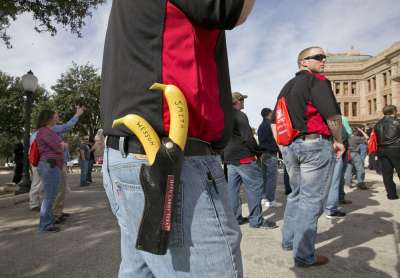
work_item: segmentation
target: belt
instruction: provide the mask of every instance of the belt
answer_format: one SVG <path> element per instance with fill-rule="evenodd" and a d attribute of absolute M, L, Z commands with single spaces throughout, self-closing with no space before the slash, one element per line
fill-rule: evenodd
<path fill-rule="evenodd" d="M 301 139 L 305 141 L 310 140 L 318 139 L 319 138 L 329 140 L 331 140 L 332 137 L 331 136 L 327 136 L 319 134 L 306 134 L 298 136 L 295 140 L 297 139 Z"/>
<path fill-rule="evenodd" d="M 144 149 L 141 144 L 136 137 L 129 136 L 127 137 L 122 137 L 110 135 L 107 136 L 106 145 L 111 148 L 122 152 L 120 153 L 124 156 L 129 153 L 138 154 L 145 154 Z M 212 150 L 210 143 L 194 138 L 188 138 L 186 144 L 184 152 L 184 156 L 192 156 L 213 155 L 217 154 Z"/>

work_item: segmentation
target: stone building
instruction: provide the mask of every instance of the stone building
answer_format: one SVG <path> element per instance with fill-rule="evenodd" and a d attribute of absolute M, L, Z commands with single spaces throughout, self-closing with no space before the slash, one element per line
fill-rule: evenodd
<path fill-rule="evenodd" d="M 364 55 L 353 48 L 347 53 L 327 53 L 327 61 L 324 73 L 332 83 L 332 87 L 337 100 L 341 108 L 342 114 L 349 118 L 350 124 L 355 125 L 373 124 L 382 117 L 382 108 L 388 104 L 395 104 L 400 111 L 400 41 L 375 56 Z"/>

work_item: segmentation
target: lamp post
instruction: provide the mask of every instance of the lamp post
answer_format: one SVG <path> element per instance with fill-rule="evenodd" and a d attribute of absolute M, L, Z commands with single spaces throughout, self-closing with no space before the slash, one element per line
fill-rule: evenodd
<path fill-rule="evenodd" d="M 28 73 L 22 76 L 22 85 L 26 96 L 25 109 L 25 117 L 24 121 L 25 125 L 24 132 L 24 156 L 23 175 L 22 180 L 18 183 L 16 188 L 15 195 L 29 192 L 31 183 L 30 179 L 29 170 L 28 153 L 30 145 L 30 132 L 31 116 L 31 112 L 33 101 L 33 94 L 36 90 L 38 85 L 38 80 L 36 76 L 35 77 L 31 69 Z"/>

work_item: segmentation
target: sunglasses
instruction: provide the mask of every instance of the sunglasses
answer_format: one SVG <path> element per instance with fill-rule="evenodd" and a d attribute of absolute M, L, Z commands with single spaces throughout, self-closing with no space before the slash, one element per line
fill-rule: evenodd
<path fill-rule="evenodd" d="M 308 60 L 312 59 L 314 60 L 321 61 L 325 59 L 326 59 L 326 55 L 322 54 L 316 54 L 318 55 L 309 56 L 304 58 L 304 60 Z"/>

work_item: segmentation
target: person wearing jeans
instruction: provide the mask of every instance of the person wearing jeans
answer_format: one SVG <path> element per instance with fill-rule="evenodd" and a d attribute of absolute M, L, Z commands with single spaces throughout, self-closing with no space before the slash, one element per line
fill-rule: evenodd
<path fill-rule="evenodd" d="M 340 184 L 342 179 L 343 173 L 343 157 L 334 162 L 334 168 L 331 180 L 331 185 L 329 191 L 328 196 L 325 207 L 325 213 L 327 218 L 330 219 L 340 217 L 344 217 L 346 214 L 338 209 L 339 198 L 340 190 Z"/>
<path fill-rule="evenodd" d="M 136 240 L 144 206 L 144 194 L 140 184 L 139 175 L 140 168 L 143 163 L 148 164 L 145 157 L 133 154 L 123 157 L 119 151 L 106 147 L 102 166 L 104 186 L 113 212 L 116 217 L 121 228 L 121 251 L 123 260 L 119 270 L 119 277 L 192 277 L 190 273 L 196 273 L 198 277 L 241 277 L 242 269 L 242 263 L 240 253 L 240 245 L 241 233 L 228 204 L 227 187 L 220 160 L 217 156 L 194 156 L 185 158 L 181 175 L 181 191 L 176 195 L 173 222 L 170 237 L 169 249 L 166 255 L 160 256 L 135 249 Z"/>
<path fill-rule="evenodd" d="M 364 183 L 365 177 L 365 171 L 361 157 L 360 153 L 355 151 L 350 151 L 350 160 L 347 164 L 347 167 L 346 167 L 344 179 L 345 179 L 345 184 L 351 186 L 352 180 L 353 171 L 353 167 L 355 168 L 357 183 L 357 187 L 360 189 L 367 189 L 367 188 Z"/>
<path fill-rule="evenodd" d="M 278 100 L 285 99 L 287 109 L 294 132 L 291 142 L 282 148 L 282 153 L 285 165 L 289 175 L 290 184 L 292 191 L 288 196 L 284 216 L 284 221 L 282 233 L 282 247 L 286 250 L 293 250 L 294 262 L 296 267 L 307 267 L 323 265 L 329 262 L 327 257 L 315 254 L 315 244 L 318 219 L 323 211 L 332 178 L 335 157 L 340 159 L 344 151 L 344 147 L 342 143 L 342 122 L 340 112 L 329 81 L 322 73 L 324 69 L 326 56 L 322 48 L 318 47 L 309 47 L 300 52 L 297 60 L 300 71 L 285 85 L 278 96 Z M 282 127 L 281 122 L 274 122 L 278 119 L 282 119 L 281 115 L 276 115 L 279 110 L 275 109 L 273 122 L 280 126 L 273 126 L 273 131 L 278 143 L 283 133 L 289 126 Z"/>
<path fill-rule="evenodd" d="M 103 179 L 109 202 L 118 221 L 121 238 L 121 261 L 118 278 L 139 278 L 158 277 L 173 278 L 200 277 L 243 278 L 243 272 L 240 248 L 241 233 L 228 201 L 227 186 L 221 164 L 216 153 L 221 153 L 229 141 L 232 134 L 233 123 L 230 82 L 225 32 L 244 22 L 252 9 L 255 0 L 205 0 L 201 1 L 175 0 L 164 1 L 154 0 L 136 1 L 113 1 L 105 40 L 101 83 L 100 105 L 104 134 L 107 138 L 103 159 Z M 113 121 L 134 113 L 147 121 L 161 140 L 170 134 L 173 114 L 170 110 L 164 93 L 148 89 L 156 82 L 175 86 L 180 89 L 186 100 L 190 121 L 180 179 L 180 191 L 174 194 L 173 203 L 172 227 L 165 255 L 157 255 L 135 248 L 145 200 L 142 187 L 147 185 L 139 178 L 142 165 L 148 163 L 143 146 L 128 128 L 121 126 L 113 127 Z M 151 167 L 163 170 L 164 166 L 155 161 Z"/>
<path fill-rule="evenodd" d="M 90 156 L 90 149 L 87 143 L 88 138 L 84 137 L 81 141 L 80 148 L 80 157 L 79 162 L 81 174 L 80 172 L 80 186 L 86 186 L 89 184 L 87 179 L 88 177 L 89 164 Z"/>
<path fill-rule="evenodd" d="M 261 201 L 264 188 L 264 183 L 262 173 L 257 161 L 257 157 L 261 153 L 255 139 L 246 114 L 241 111 L 244 107 L 244 101 L 247 96 L 235 91 L 232 95 L 233 117 L 233 134 L 223 153 L 224 162 L 227 166 L 228 172 L 228 187 L 230 203 L 233 211 L 239 224 L 244 224 L 248 221 L 251 228 L 259 228 L 270 229 L 277 228 L 276 222 L 265 220 L 262 215 L 262 210 Z M 242 183 L 247 195 L 248 200 L 249 216 L 248 218 L 243 217 L 240 199 L 240 187 Z"/>
<path fill-rule="evenodd" d="M 288 196 L 284 216 L 284 223 L 282 245 L 283 249 L 288 250 L 293 250 L 296 266 L 309 266 L 316 262 L 315 249 L 314 244 L 316 239 L 318 219 L 322 212 L 330 188 L 334 163 L 334 155 L 332 151 L 332 142 L 322 138 L 318 138 L 313 140 L 296 139 L 291 145 L 283 148 L 282 152 L 290 179 L 290 183 L 292 191 Z"/>
<path fill-rule="evenodd" d="M 38 132 L 36 138 L 38 146 L 40 158 L 37 169 L 43 184 L 44 195 L 40 211 L 40 217 L 39 230 L 43 232 L 58 232 L 60 229 L 54 225 L 53 208 L 53 204 L 57 195 L 60 181 L 60 174 L 64 164 L 64 155 L 63 153 L 65 145 L 60 136 L 52 129 L 59 119 L 56 112 L 49 110 L 44 110 L 40 112 L 38 120 Z"/>
<path fill-rule="evenodd" d="M 242 215 L 242 205 L 240 199 L 240 187 L 243 182 L 244 188 L 247 196 L 249 213 L 248 220 L 251 227 L 259 227 L 263 224 L 264 220 L 262 215 L 261 198 L 263 192 L 261 186 L 263 182 L 262 174 L 256 161 L 249 162 L 251 163 L 236 165 L 228 164 L 228 193 L 230 204 L 233 210 L 233 212 L 239 224 L 243 224 L 245 218 Z"/>
<path fill-rule="evenodd" d="M 272 110 L 268 108 L 263 108 L 260 115 L 264 118 L 257 131 L 258 137 L 260 150 L 264 153 L 261 156 L 261 167 L 263 175 L 263 189 L 262 204 L 268 207 L 280 207 L 283 205 L 275 201 L 275 194 L 277 181 L 278 167 L 277 152 L 278 154 L 279 149 L 275 141 L 271 127 Z"/>
<path fill-rule="evenodd" d="M 40 211 L 40 218 L 39 231 L 53 231 L 54 227 L 55 229 L 57 227 L 53 226 L 55 220 L 53 216 L 53 205 L 58 192 L 60 177 L 61 172 L 59 168 L 52 166 L 46 161 L 40 161 L 38 165 L 37 169 L 42 180 L 44 195 Z"/>

